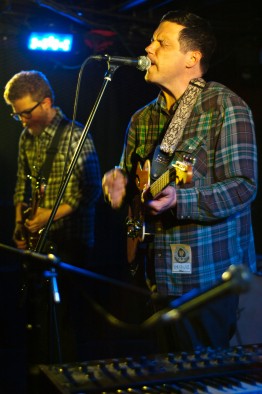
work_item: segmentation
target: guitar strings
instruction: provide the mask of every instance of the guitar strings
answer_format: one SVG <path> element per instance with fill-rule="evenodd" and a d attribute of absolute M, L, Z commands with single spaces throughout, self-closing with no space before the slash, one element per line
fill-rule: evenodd
<path fill-rule="evenodd" d="M 150 190 L 153 197 L 155 197 L 164 187 L 165 186 L 170 182 L 170 173 L 171 169 L 169 169 L 163 174 L 151 185 Z"/>

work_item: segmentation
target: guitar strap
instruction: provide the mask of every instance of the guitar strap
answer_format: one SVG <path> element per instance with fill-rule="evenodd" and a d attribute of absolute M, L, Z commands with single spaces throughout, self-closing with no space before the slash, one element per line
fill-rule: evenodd
<path fill-rule="evenodd" d="M 168 166 L 172 159 L 173 155 L 168 154 L 160 150 L 160 145 L 158 144 L 155 149 L 152 161 L 150 179 L 151 183 L 155 181 L 159 176 L 165 172 Z"/>
<path fill-rule="evenodd" d="M 178 107 L 175 112 L 170 122 L 160 145 L 157 145 L 154 154 L 152 162 L 151 181 L 155 180 L 164 172 L 171 161 L 178 143 L 182 136 L 185 127 L 189 117 L 193 109 L 195 103 L 199 94 L 202 90 L 206 83 L 202 78 L 191 79 L 187 88 L 182 97 Z"/>
<path fill-rule="evenodd" d="M 190 81 L 188 86 L 182 97 L 178 107 L 169 125 L 162 141 L 160 145 L 161 151 L 168 153 L 172 155 L 176 148 L 178 143 L 181 138 L 185 127 L 196 101 L 199 94 L 203 89 L 206 83 L 202 78 L 195 78 Z"/>
<path fill-rule="evenodd" d="M 45 178 L 46 184 L 52 167 L 53 161 L 55 156 L 58 151 L 58 144 L 63 131 L 64 131 L 65 127 L 68 123 L 69 122 L 67 118 L 62 118 L 62 119 L 54 136 L 49 147 L 46 152 L 46 158 L 44 163 L 41 169 L 41 175 Z"/>

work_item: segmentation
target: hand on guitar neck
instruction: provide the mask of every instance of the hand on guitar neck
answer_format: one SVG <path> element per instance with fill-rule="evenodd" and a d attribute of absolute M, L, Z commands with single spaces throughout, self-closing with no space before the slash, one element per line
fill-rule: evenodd
<path fill-rule="evenodd" d="M 154 215 L 158 215 L 169 209 L 174 208 L 176 205 L 177 200 L 176 197 L 176 190 L 175 188 L 171 186 L 167 186 L 161 191 L 153 198 L 147 201 L 146 205 L 148 214 Z"/>

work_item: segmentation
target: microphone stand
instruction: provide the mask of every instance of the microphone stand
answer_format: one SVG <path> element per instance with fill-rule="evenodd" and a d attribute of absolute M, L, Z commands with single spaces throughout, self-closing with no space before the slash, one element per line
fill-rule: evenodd
<path fill-rule="evenodd" d="M 239 294 L 247 291 L 250 289 L 251 277 L 251 273 L 247 266 L 242 264 L 240 265 L 232 265 L 222 274 L 221 281 L 210 287 L 207 287 L 203 289 L 194 289 L 183 295 L 181 297 L 170 302 L 168 308 L 161 311 L 161 322 L 168 323 L 174 320 L 181 319 L 181 317 L 209 302 L 212 300 L 229 293 Z"/>
<path fill-rule="evenodd" d="M 47 223 L 39 238 L 35 251 L 39 253 L 43 250 L 44 244 L 45 244 L 47 235 L 56 213 L 59 206 L 65 190 L 67 186 L 75 165 L 78 159 L 85 141 L 86 137 L 88 133 L 92 122 L 101 100 L 109 81 L 111 81 L 114 73 L 119 66 L 115 65 L 111 65 L 109 64 L 107 73 L 105 75 L 103 84 L 96 100 L 94 106 L 86 123 L 75 151 L 64 180 L 61 186 L 58 194 L 57 199 L 53 208 L 51 214 Z"/>
<path fill-rule="evenodd" d="M 109 313 L 106 313 L 106 320 L 117 327 L 125 329 L 136 330 L 147 330 L 159 324 L 167 324 L 180 319 L 187 314 L 199 308 L 212 300 L 227 294 L 241 294 L 249 291 L 252 280 L 251 272 L 245 264 L 239 265 L 232 265 L 222 274 L 221 279 L 213 285 L 202 289 L 195 288 L 180 297 L 169 302 L 167 306 L 155 313 L 145 321 L 139 324 L 132 324 L 121 321 Z M 22 258 L 32 260 L 45 267 L 61 269 L 65 271 L 69 271 L 77 275 L 83 276 L 109 284 L 121 287 L 155 299 L 155 295 L 148 290 L 128 284 L 82 268 L 74 266 L 60 260 L 60 258 L 52 254 L 45 255 L 27 250 L 22 250 L 0 243 L 0 249 L 16 254 Z M 101 307 L 96 309 L 99 313 L 103 313 L 104 311 Z"/>
<path fill-rule="evenodd" d="M 49 230 L 54 218 L 61 201 L 66 188 L 76 163 L 82 150 L 84 144 L 92 122 L 98 108 L 103 95 L 108 84 L 112 79 L 114 72 L 118 69 L 119 65 L 110 65 L 110 59 L 108 62 L 108 69 L 105 75 L 103 83 L 94 105 L 84 128 L 73 156 L 66 175 L 60 187 L 56 201 L 50 215 L 49 219 L 40 236 L 36 245 L 35 252 L 40 253 L 42 252 L 46 241 Z M 50 272 L 45 274 L 45 276 L 49 277 L 52 291 L 53 299 L 53 306 L 61 301 L 57 281 L 57 274 L 55 268 L 52 268 Z M 59 346 L 60 341 L 57 329 L 56 331 L 57 339 L 57 343 Z M 54 316 L 55 318 L 55 313 L 53 310 Z"/>
<path fill-rule="evenodd" d="M 125 282 L 122 282 L 116 279 L 112 278 L 87 270 L 83 268 L 77 267 L 66 262 L 61 261 L 59 257 L 53 254 L 43 254 L 39 253 L 29 250 L 23 250 L 4 244 L 0 243 L 0 251 L 2 250 L 8 253 L 14 254 L 19 257 L 23 260 L 32 260 L 36 264 L 39 269 L 52 269 L 57 268 L 61 270 L 68 271 L 78 275 L 83 276 L 109 284 L 121 287 L 126 290 L 127 289 L 135 292 L 142 295 L 149 296 L 152 294 L 149 290 L 138 287 Z M 44 274 L 47 276 L 49 274 Z"/>

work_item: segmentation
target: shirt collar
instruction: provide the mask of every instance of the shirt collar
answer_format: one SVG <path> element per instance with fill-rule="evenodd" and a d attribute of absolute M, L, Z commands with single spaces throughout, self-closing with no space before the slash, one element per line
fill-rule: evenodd
<path fill-rule="evenodd" d="M 43 132 L 43 133 L 48 135 L 51 137 L 53 137 L 55 135 L 57 128 L 61 121 L 64 116 L 63 112 L 62 111 L 59 107 L 55 107 L 56 113 L 50 124 L 46 126 Z"/>
<path fill-rule="evenodd" d="M 160 109 L 168 113 L 168 114 L 173 113 L 177 108 L 181 100 L 182 96 L 175 102 L 170 111 L 167 109 L 166 102 L 164 95 L 162 91 L 160 91 L 156 100 L 156 108 L 160 107 Z"/>

